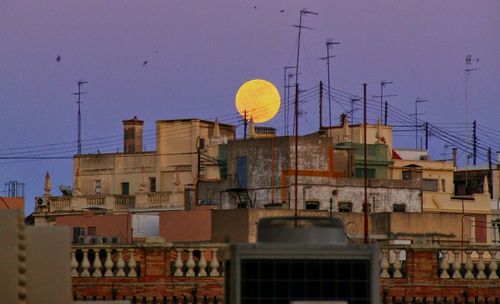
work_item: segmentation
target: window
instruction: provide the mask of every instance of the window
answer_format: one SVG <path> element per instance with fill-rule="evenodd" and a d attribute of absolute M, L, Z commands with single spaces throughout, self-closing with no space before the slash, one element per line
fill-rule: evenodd
<path fill-rule="evenodd" d="M 364 168 L 356 168 L 355 171 L 355 175 L 357 178 L 361 178 L 364 177 Z M 367 178 L 375 178 L 376 170 L 377 169 L 369 168 L 367 170 Z"/>
<path fill-rule="evenodd" d="M 393 212 L 405 212 L 406 206 L 405 204 L 393 204 Z"/>
<path fill-rule="evenodd" d="M 87 235 L 90 236 L 95 236 L 97 235 L 96 231 L 96 227 L 94 226 L 90 226 L 92 227 L 87 227 Z"/>
<path fill-rule="evenodd" d="M 446 184 L 445 179 L 441 179 L 442 185 L 442 191 L 445 192 L 446 192 Z"/>
<path fill-rule="evenodd" d="M 101 194 L 101 180 L 95 180 L 94 183 L 95 194 Z"/>
<path fill-rule="evenodd" d="M 237 157 L 237 162 L 236 166 L 237 172 L 237 187 L 240 188 L 247 188 L 247 157 Z"/>
<path fill-rule="evenodd" d="M 317 201 L 306 201 L 305 205 L 305 209 L 308 210 L 319 210 L 320 203 Z"/>
<path fill-rule="evenodd" d="M 419 167 L 411 167 L 411 169 L 407 169 L 402 172 L 402 179 L 405 180 L 418 180 L 422 179 L 422 169 Z"/>
<path fill-rule="evenodd" d="M 352 212 L 352 203 L 350 202 L 339 202 L 339 206 L 338 211 L 341 212 Z"/>
<path fill-rule="evenodd" d="M 81 238 L 79 237 L 83 237 L 85 234 L 85 228 L 83 227 L 73 227 L 73 243 L 81 243 Z"/>
<path fill-rule="evenodd" d="M 423 179 L 422 184 L 422 190 L 425 191 L 429 191 L 436 192 L 438 187 L 438 180 L 436 179 Z"/>
<path fill-rule="evenodd" d="M 129 183 L 127 182 L 122 182 L 121 184 L 121 188 L 122 192 L 121 190 L 122 195 L 129 195 L 130 191 L 129 193 Z"/>
<path fill-rule="evenodd" d="M 156 177 L 151 177 L 149 178 L 150 184 L 150 192 L 156 192 Z"/>

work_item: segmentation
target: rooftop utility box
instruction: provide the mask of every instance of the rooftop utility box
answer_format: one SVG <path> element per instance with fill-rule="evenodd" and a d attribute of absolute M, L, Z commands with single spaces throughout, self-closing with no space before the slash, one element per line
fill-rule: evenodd
<path fill-rule="evenodd" d="M 305 218 L 281 217 L 261 219 L 258 226 L 258 242 L 254 244 L 237 244 L 231 245 L 229 258 L 226 262 L 226 303 L 274 303 L 278 304 L 301 303 L 339 303 L 339 301 L 350 303 L 379 303 L 379 281 L 378 248 L 374 245 L 355 245 L 347 244 L 343 225 L 339 219 L 331 218 Z"/>

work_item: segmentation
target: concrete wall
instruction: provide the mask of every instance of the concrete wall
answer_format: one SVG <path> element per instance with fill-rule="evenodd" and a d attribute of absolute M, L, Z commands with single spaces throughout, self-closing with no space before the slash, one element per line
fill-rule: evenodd
<path fill-rule="evenodd" d="M 206 241 L 210 241 L 212 234 L 212 217 L 211 210 L 194 210 L 192 211 L 168 211 L 160 213 L 160 235 L 168 242 L 183 242 Z"/>
<path fill-rule="evenodd" d="M 101 236 L 110 237 L 119 236 L 123 242 L 132 242 L 131 215 L 129 214 L 113 214 L 101 215 L 90 212 L 84 212 L 83 214 L 59 216 L 55 218 L 55 225 L 59 226 L 78 227 L 96 227 L 96 236 Z"/>
<path fill-rule="evenodd" d="M 144 169 L 144 176 L 147 187 L 149 190 L 149 177 L 156 177 L 156 155 L 152 152 L 147 152 L 143 153 L 135 153 L 125 154 L 121 153 L 111 154 L 99 154 L 75 156 L 74 161 L 75 175 L 77 170 L 79 174 L 77 183 L 80 189 L 81 194 L 86 195 L 91 195 L 95 194 L 95 180 L 101 180 L 101 194 L 121 194 L 121 183 L 125 182 L 129 182 L 129 192 L 131 195 L 139 192 L 140 185 L 142 181 Z"/>
<path fill-rule="evenodd" d="M 433 214 L 411 213 L 385 213 L 369 214 L 369 233 L 371 238 L 384 242 L 395 239 L 414 240 L 418 242 L 428 242 L 432 241 L 441 242 L 472 242 L 471 235 L 473 231 L 470 218 L 463 218 L 463 227 L 461 214 Z M 257 226 L 260 219 L 266 217 L 294 216 L 294 210 L 274 210 L 273 209 L 255 209 L 212 210 L 212 242 L 233 242 L 254 243 L 257 239 Z M 362 241 L 364 232 L 364 215 L 360 213 L 339 213 L 335 212 L 333 216 L 341 219 L 344 223 L 347 237 L 355 242 Z M 299 216 L 311 216 L 326 217 L 330 214 L 325 211 L 311 211 L 299 210 Z"/>

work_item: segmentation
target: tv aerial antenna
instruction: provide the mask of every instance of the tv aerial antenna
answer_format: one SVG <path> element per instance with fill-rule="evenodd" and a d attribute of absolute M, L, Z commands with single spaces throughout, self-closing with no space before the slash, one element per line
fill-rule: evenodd
<path fill-rule="evenodd" d="M 76 101 L 78 109 L 77 118 L 78 122 L 76 123 L 78 124 L 77 129 L 77 154 L 80 155 L 82 151 L 81 136 L 81 103 L 82 103 L 81 99 L 81 95 L 88 93 L 86 92 L 82 92 L 81 89 L 83 85 L 89 83 L 86 81 L 82 80 L 78 81 L 78 92 L 72 94 L 77 96 L 77 101 Z"/>

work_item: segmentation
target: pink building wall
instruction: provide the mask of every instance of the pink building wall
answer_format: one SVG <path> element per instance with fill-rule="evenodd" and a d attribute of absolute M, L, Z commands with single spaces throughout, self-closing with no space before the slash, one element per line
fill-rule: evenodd
<path fill-rule="evenodd" d="M 131 225 L 130 214 L 103 215 L 92 213 L 84 213 L 79 215 L 69 215 L 56 217 L 56 225 L 62 225 L 72 227 L 86 227 L 86 231 L 88 227 L 96 227 L 96 236 L 101 236 L 110 237 L 119 236 L 124 242 L 131 242 L 132 238 L 131 231 L 132 233 Z"/>
<path fill-rule="evenodd" d="M 168 211 L 160 213 L 160 235 L 164 238 L 166 242 L 179 242 L 202 241 L 210 241 L 211 239 L 212 222 L 211 217 L 211 212 L 210 208 L 205 210 L 183 211 Z"/>

